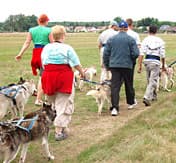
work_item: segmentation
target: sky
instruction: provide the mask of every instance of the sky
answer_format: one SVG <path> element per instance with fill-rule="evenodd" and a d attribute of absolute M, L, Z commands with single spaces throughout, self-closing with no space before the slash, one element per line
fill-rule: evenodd
<path fill-rule="evenodd" d="M 26 16 L 34 15 L 38 16 L 44 13 L 47 14 L 51 21 L 110 21 L 117 17 L 121 17 L 122 19 L 131 18 L 136 21 L 146 17 L 156 18 L 160 21 L 171 21 L 176 22 L 176 11 L 175 13 L 176 0 L 144 0 L 87 0 L 5 0 L 0 6 L 0 22 L 4 22 L 10 15 L 14 15 L 23 14 Z"/>

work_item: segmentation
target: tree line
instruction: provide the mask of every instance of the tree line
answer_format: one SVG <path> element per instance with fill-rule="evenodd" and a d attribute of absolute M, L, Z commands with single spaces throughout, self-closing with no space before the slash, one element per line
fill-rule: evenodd
<path fill-rule="evenodd" d="M 24 14 L 20 14 L 16 15 L 10 15 L 5 21 L 0 23 L 0 32 L 25 32 L 29 30 L 29 28 L 37 25 L 37 16 L 33 15 L 29 16 L 25 16 Z M 158 19 L 154 18 L 147 17 L 137 21 L 134 21 L 134 23 L 137 30 L 138 28 L 138 32 L 142 32 L 145 31 L 148 26 L 152 24 L 157 26 L 160 27 L 161 25 L 165 25 L 176 26 L 176 22 L 164 21 L 159 21 Z M 49 22 L 48 26 L 52 26 L 58 24 L 66 26 L 70 26 L 73 28 L 77 26 L 94 27 L 96 28 L 100 26 L 108 26 L 109 22 L 110 21 L 90 22 L 76 22 L 68 21 L 65 21 L 61 22 Z M 113 19 L 117 21 L 118 22 L 119 22 L 123 19 L 121 17 L 117 17 Z M 141 27 L 140 29 L 137 27 Z"/>

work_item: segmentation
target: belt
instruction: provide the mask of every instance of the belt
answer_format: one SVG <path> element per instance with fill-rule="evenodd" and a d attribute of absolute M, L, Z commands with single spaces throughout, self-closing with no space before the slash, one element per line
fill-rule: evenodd
<path fill-rule="evenodd" d="M 36 44 L 35 44 L 34 47 L 37 48 L 42 48 L 46 45 Z"/>
<path fill-rule="evenodd" d="M 160 57 L 159 56 L 151 55 L 146 55 L 145 59 L 151 59 L 160 61 Z"/>

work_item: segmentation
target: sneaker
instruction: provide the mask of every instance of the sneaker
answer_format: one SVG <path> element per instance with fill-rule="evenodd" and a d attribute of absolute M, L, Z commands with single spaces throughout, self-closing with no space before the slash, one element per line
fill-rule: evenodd
<path fill-rule="evenodd" d="M 133 109 L 137 104 L 137 100 L 135 99 L 134 101 L 135 103 L 131 105 L 129 103 L 128 108 L 129 109 Z"/>
<path fill-rule="evenodd" d="M 62 133 L 57 134 L 56 132 L 55 137 L 56 142 L 57 141 L 61 141 L 67 138 L 67 134 L 66 134 L 62 132 Z"/>
<path fill-rule="evenodd" d="M 145 105 L 146 106 L 151 106 L 151 104 L 149 100 L 145 98 L 144 97 L 143 102 Z"/>
<path fill-rule="evenodd" d="M 39 100 L 36 100 L 35 103 L 35 105 L 40 106 L 44 105 L 43 104 L 43 101 Z"/>
<path fill-rule="evenodd" d="M 113 108 L 111 112 L 112 117 L 113 116 L 117 116 L 118 114 L 118 112 L 116 108 Z"/>

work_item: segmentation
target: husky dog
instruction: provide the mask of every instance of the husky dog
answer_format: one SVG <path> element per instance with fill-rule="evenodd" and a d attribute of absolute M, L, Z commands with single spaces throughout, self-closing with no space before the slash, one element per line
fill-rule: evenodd
<path fill-rule="evenodd" d="M 22 119 L 15 119 L 11 121 L 7 122 L 1 122 L 0 125 L 0 146 L 1 146 L 0 150 L 0 154 L 3 159 L 4 159 L 3 163 L 9 163 L 15 159 L 21 146 L 22 146 L 22 149 L 19 163 L 24 163 L 26 157 L 28 146 L 30 142 L 38 139 L 42 139 L 42 145 L 44 145 L 45 153 L 46 151 L 46 156 L 50 159 L 54 160 L 54 156 L 50 154 L 48 142 L 49 126 L 52 125 L 54 120 L 56 116 L 56 112 L 52 109 L 51 105 L 49 105 L 43 104 L 43 107 L 39 110 L 35 111 L 28 114 Z"/>
<path fill-rule="evenodd" d="M 174 73 L 174 68 L 172 67 L 168 67 L 166 64 L 166 71 L 164 71 L 160 72 L 160 78 L 158 80 L 158 84 L 157 88 L 158 86 L 157 90 L 159 90 L 159 88 L 161 88 L 166 91 L 170 92 L 171 90 L 170 91 L 169 87 L 172 88 L 174 84 L 175 83 L 173 79 Z M 170 87 L 169 85 L 170 83 Z"/>
<path fill-rule="evenodd" d="M 83 69 L 83 70 L 85 74 L 85 78 L 90 81 L 92 81 L 94 76 L 96 76 L 97 72 L 96 68 L 93 66 L 88 68 Z M 75 73 L 75 78 L 76 84 L 74 85 L 78 86 L 79 90 L 82 91 L 83 91 L 84 83 L 84 81 L 82 80 L 80 80 L 80 75 L 78 71 L 75 71 L 74 75 Z"/>
<path fill-rule="evenodd" d="M 21 118 L 23 115 L 24 107 L 28 100 L 31 95 L 35 93 L 36 89 L 36 88 L 35 84 L 33 80 L 29 80 L 31 81 L 26 81 L 22 84 L 12 85 L 8 87 L 1 90 L 0 91 L 0 119 L 2 119 L 6 114 L 8 109 L 11 109 L 8 111 L 12 112 L 12 116 L 14 117 L 18 115 L 19 114 Z"/>
<path fill-rule="evenodd" d="M 106 100 L 108 104 L 108 109 L 110 108 L 111 100 L 111 96 L 110 98 L 111 93 L 110 86 L 110 82 L 108 81 L 104 81 L 104 82 L 97 86 L 98 87 L 94 90 L 92 90 L 88 91 L 86 95 L 90 95 L 95 98 L 98 106 L 98 115 L 101 115 L 103 107 L 105 103 Z"/>

